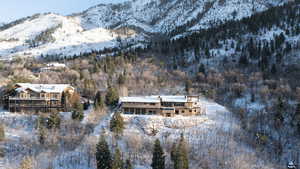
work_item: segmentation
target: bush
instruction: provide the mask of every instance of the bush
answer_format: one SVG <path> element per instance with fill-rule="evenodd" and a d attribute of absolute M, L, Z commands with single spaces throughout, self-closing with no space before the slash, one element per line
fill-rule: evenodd
<path fill-rule="evenodd" d="M 84 115 L 83 111 L 73 111 L 72 114 L 72 118 L 73 120 L 82 121 L 84 117 Z"/>
<path fill-rule="evenodd" d="M 20 169 L 33 169 L 33 159 L 30 157 L 25 157 L 22 161 L 20 165 Z"/>

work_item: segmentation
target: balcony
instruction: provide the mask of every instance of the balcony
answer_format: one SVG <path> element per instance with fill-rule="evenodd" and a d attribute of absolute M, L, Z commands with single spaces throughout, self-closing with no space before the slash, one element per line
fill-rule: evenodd
<path fill-rule="evenodd" d="M 57 101 L 61 100 L 57 98 L 53 98 L 39 97 L 31 97 L 27 98 L 13 97 L 9 97 L 9 100 L 29 100 L 27 101 L 34 100 L 42 100 L 40 101 L 45 100 L 50 100 L 48 101 L 52 100 Z"/>

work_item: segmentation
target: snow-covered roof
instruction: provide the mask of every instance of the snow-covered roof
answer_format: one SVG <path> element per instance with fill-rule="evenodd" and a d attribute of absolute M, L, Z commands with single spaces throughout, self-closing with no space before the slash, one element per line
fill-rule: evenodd
<path fill-rule="evenodd" d="M 149 103 L 168 102 L 198 102 L 198 99 L 195 97 L 189 98 L 188 100 L 188 96 L 162 96 L 156 95 L 158 96 L 144 96 L 126 97 L 122 97 L 120 98 L 120 102 L 132 102 Z"/>
<path fill-rule="evenodd" d="M 137 97 L 122 97 L 120 98 L 120 102 L 133 102 L 148 103 L 159 103 L 160 101 L 161 100 L 157 97 L 149 96 L 139 96 Z"/>
<path fill-rule="evenodd" d="M 162 102 L 187 102 L 187 97 L 185 96 L 159 96 L 162 100 Z"/>
<path fill-rule="evenodd" d="M 62 63 L 52 62 L 54 63 L 51 63 L 47 64 L 47 67 L 66 67 L 66 65 Z"/>
<path fill-rule="evenodd" d="M 16 89 L 17 93 L 18 92 L 26 91 L 28 89 L 40 93 L 38 92 L 55 93 L 62 93 L 65 89 L 69 87 L 70 88 L 74 88 L 68 84 L 39 84 L 23 83 L 18 83 L 15 85 L 21 86 Z"/>

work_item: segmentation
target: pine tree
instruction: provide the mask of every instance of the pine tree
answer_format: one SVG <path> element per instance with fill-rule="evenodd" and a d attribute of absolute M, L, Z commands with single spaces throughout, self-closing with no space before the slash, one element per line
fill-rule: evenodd
<path fill-rule="evenodd" d="M 114 156 L 112 165 L 112 169 L 123 169 L 123 161 L 121 156 L 121 152 L 120 152 L 119 148 L 116 148 Z"/>
<path fill-rule="evenodd" d="M 120 85 L 124 85 L 126 82 L 126 76 L 122 74 L 120 74 L 118 78 L 118 84 Z"/>
<path fill-rule="evenodd" d="M 65 111 L 67 103 L 67 97 L 65 93 L 66 92 L 62 92 L 61 100 L 61 104 L 63 108 L 64 112 Z"/>
<path fill-rule="evenodd" d="M 105 104 L 103 98 L 101 94 L 101 92 L 97 92 L 94 100 L 94 105 L 95 109 L 100 110 L 104 108 Z"/>
<path fill-rule="evenodd" d="M 4 125 L 0 124 L 0 142 L 4 140 L 5 138 L 5 130 Z"/>
<path fill-rule="evenodd" d="M 119 136 L 123 133 L 124 125 L 124 121 L 123 117 L 122 117 L 120 112 L 118 111 L 119 112 L 115 112 L 111 120 L 110 121 L 110 130 L 116 134 L 118 136 Z"/>
<path fill-rule="evenodd" d="M 45 127 L 44 127 L 40 125 L 38 129 L 39 133 L 38 134 L 38 139 L 39 143 L 43 145 L 44 143 L 45 145 L 46 135 L 46 131 Z"/>
<path fill-rule="evenodd" d="M 60 128 L 60 125 L 61 121 L 59 113 L 52 113 L 48 119 L 47 120 L 47 125 L 49 129 L 54 128 Z"/>
<path fill-rule="evenodd" d="M 199 67 L 198 73 L 199 72 L 200 72 L 204 74 L 207 72 L 205 72 L 205 68 L 204 64 L 201 64 Z"/>
<path fill-rule="evenodd" d="M 187 169 L 189 168 L 188 153 L 187 149 L 187 145 L 183 136 L 182 134 L 180 140 L 180 141 L 177 147 L 174 163 L 174 169 Z"/>
<path fill-rule="evenodd" d="M 278 97 L 276 108 L 277 109 L 275 114 L 275 118 L 276 126 L 278 127 L 283 123 L 284 119 L 283 115 L 284 107 L 284 103 L 282 98 L 280 97 Z"/>
<path fill-rule="evenodd" d="M 185 83 L 185 89 L 188 94 L 191 92 L 192 86 L 192 81 L 191 80 L 187 80 Z"/>
<path fill-rule="evenodd" d="M 73 120 L 82 121 L 84 117 L 84 115 L 83 111 L 78 111 L 74 110 L 73 112 L 72 110 L 72 115 L 71 115 Z"/>
<path fill-rule="evenodd" d="M 296 111 L 294 116 L 294 120 L 296 123 L 298 130 L 299 134 L 300 132 L 300 103 L 298 103 L 297 106 Z"/>
<path fill-rule="evenodd" d="M 152 165 L 152 169 L 165 169 L 165 156 L 162 148 L 160 144 L 160 142 L 157 138 L 154 145 L 153 153 L 152 162 L 151 167 Z"/>
<path fill-rule="evenodd" d="M 75 111 L 79 113 L 83 113 L 83 104 L 79 101 L 81 100 L 77 100 L 74 104 L 73 102 L 73 111 Z"/>
<path fill-rule="evenodd" d="M 127 159 L 125 165 L 124 164 L 124 169 L 133 169 L 130 159 Z"/>
<path fill-rule="evenodd" d="M 103 136 L 101 136 L 101 137 L 98 144 L 96 146 L 96 159 L 97 169 L 112 169 L 111 162 L 112 162 L 111 158 L 111 154 L 107 143 Z"/>
<path fill-rule="evenodd" d="M 109 88 L 108 86 L 108 89 L 105 100 L 106 104 L 110 106 L 116 106 L 118 102 L 119 96 L 116 88 L 114 88 L 110 86 Z"/>
<path fill-rule="evenodd" d="M 277 73 L 277 69 L 275 64 L 273 64 L 271 68 L 271 72 L 272 74 L 276 74 Z"/>
<path fill-rule="evenodd" d="M 174 142 L 171 148 L 170 157 L 171 157 L 171 161 L 174 163 L 176 159 L 176 158 L 177 144 Z"/>

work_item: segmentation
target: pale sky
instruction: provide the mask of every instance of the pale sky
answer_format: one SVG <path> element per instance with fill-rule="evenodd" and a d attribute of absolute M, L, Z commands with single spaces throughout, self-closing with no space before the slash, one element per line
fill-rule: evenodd
<path fill-rule="evenodd" d="M 114 3 L 126 1 L 127 0 L 2 0 L 0 7 L 0 22 L 9 22 L 23 17 L 32 15 L 36 13 L 54 12 L 57 13 L 61 14 L 66 15 L 83 11 L 92 6 L 102 3 Z"/>

